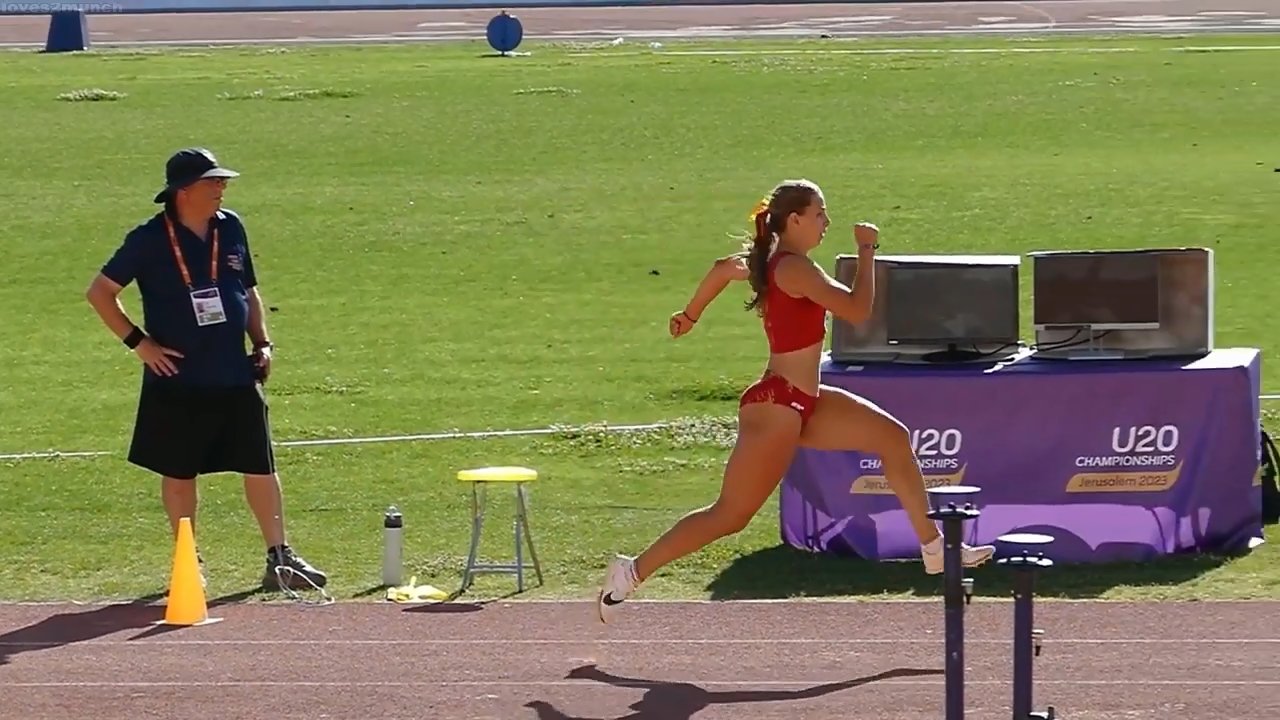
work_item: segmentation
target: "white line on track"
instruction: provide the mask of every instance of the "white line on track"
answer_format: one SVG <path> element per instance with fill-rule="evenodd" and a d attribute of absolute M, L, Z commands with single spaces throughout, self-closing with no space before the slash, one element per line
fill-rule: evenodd
<path fill-rule="evenodd" d="M 490 639 L 468 638 L 442 639 L 434 638 L 430 640 L 365 639 L 289 640 L 249 639 L 167 640 L 94 640 L 75 643 L 76 648 L 91 646 L 120 646 L 135 647 L 158 646 L 215 646 L 270 645 L 293 646 L 352 646 L 363 645 L 378 646 L 421 645 L 425 642 L 435 645 L 499 645 L 503 646 L 562 645 L 793 645 L 802 644 L 829 645 L 836 641 L 829 638 L 688 639 Z M 1045 643 L 1063 645 L 1257 645 L 1280 644 L 1280 639 L 1157 639 L 1143 638 L 1121 639 L 1077 639 L 1048 637 Z M 945 642 L 942 636 L 935 639 L 860 639 L 840 638 L 838 643 L 860 645 L 939 645 Z M 0 641 L 0 647 L 17 647 L 32 648 L 65 646 L 62 642 L 15 641 L 11 642 Z M 965 639 L 966 645 L 1009 645 L 1013 640 Z"/>
<path fill-rule="evenodd" d="M 737 680 L 674 679 L 666 681 L 626 681 L 602 685 L 590 680 L 534 680 L 520 681 L 495 678 L 452 681 L 353 681 L 345 682 L 313 681 L 112 681 L 96 682 L 65 681 L 0 683 L 0 687 L 11 688 L 172 688 L 289 687 L 350 688 L 365 687 L 431 687 L 472 686 L 541 687 L 658 688 L 679 684 L 707 687 L 812 686 L 841 682 L 830 678 L 806 680 Z M 1202 680 L 1194 679 L 1144 680 L 1140 678 L 1117 680 L 1047 680 L 1036 678 L 1036 685 L 1073 686 L 1177 686 L 1280 686 L 1280 680 Z M 943 686 L 946 680 L 916 680 L 887 679 L 878 681 L 876 685 L 923 686 Z M 1008 680 L 965 680 L 965 686 L 989 685 L 1007 687 Z"/>
<path fill-rule="evenodd" d="M 826 606 L 849 610 L 856 608 L 881 609 L 896 606 L 942 605 L 942 598 L 928 596 L 883 598 L 863 596 L 803 596 L 782 598 L 699 599 L 660 599 L 638 598 L 627 600 L 628 605 L 647 606 L 664 611 L 680 606 L 725 608 L 729 612 L 736 606 L 770 605 L 785 606 L 787 610 L 808 606 Z M 1076 598 L 1045 596 L 1036 598 L 1037 606 L 1091 606 L 1090 611 L 1142 608 L 1149 609 L 1158 604 L 1164 607 L 1194 607 L 1233 606 L 1264 614 L 1280 611 L 1280 598 L 1220 598 L 1206 597 L 1183 600 L 1159 600 L 1092 598 Z M 40 608 L 69 610 L 87 608 L 163 607 L 119 600 L 104 599 L 100 600 L 34 600 L 0 602 L 0 613 L 7 608 Z M 564 607 L 593 606 L 595 601 L 572 598 L 504 598 L 478 598 L 473 601 L 461 600 L 457 604 L 467 605 L 476 602 L 510 610 L 518 607 L 559 606 Z M 263 600 L 253 603 L 252 608 L 274 608 L 311 611 L 335 605 L 300 606 L 289 600 Z M 1013 605 L 1012 596 L 981 596 L 980 603 L 990 605 Z M 395 603 L 395 607 L 408 608 L 430 603 Z M 341 601 L 340 605 L 348 607 L 361 606 L 360 601 Z M 362 605 L 373 610 L 389 604 L 379 602 Z M 1225 639 L 1220 642 L 1246 642 L 1250 640 Z"/>
<path fill-rule="evenodd" d="M 601 41 L 622 37 L 637 40 L 682 39 L 703 39 L 814 38 L 820 33 L 831 38 L 937 36 L 1040 36 L 1082 34 L 1107 35 L 1185 35 L 1201 33 L 1273 33 L 1276 28 L 1249 24 L 1206 24 L 1172 28 L 1117 25 L 1020 27 L 1012 28 L 984 27 L 937 29 L 888 30 L 824 28 L 819 26 L 790 28 L 748 28 L 728 30 L 675 29 L 589 30 L 525 34 L 525 41 Z M 358 44 L 393 44 L 452 41 L 479 41 L 484 37 L 477 30 L 413 34 L 345 36 L 333 37 L 293 37 L 222 39 L 193 39 L 110 41 L 94 41 L 94 47 L 122 48 L 137 47 L 202 47 L 225 46 Z M 13 49 L 41 47 L 43 42 L 4 42 L 0 47 Z"/>

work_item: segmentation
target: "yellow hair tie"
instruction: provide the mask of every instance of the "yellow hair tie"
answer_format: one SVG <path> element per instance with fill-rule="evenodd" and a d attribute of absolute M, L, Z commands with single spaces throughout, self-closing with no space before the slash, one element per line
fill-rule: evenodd
<path fill-rule="evenodd" d="M 748 217 L 748 221 L 755 222 L 756 216 L 768 209 L 769 203 L 769 198 L 766 196 L 759 201 L 753 208 Z"/>

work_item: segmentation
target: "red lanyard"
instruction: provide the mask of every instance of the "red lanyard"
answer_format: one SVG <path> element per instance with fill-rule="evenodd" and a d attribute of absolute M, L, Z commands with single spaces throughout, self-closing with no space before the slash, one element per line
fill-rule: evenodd
<path fill-rule="evenodd" d="M 192 280 L 177 240 L 174 228 L 170 219 L 167 214 L 164 218 L 172 251 L 184 280 L 189 288 L 193 288 Z M 210 273 L 212 282 L 216 285 L 218 276 L 218 268 L 219 238 L 218 227 L 213 228 L 210 265 Z"/>

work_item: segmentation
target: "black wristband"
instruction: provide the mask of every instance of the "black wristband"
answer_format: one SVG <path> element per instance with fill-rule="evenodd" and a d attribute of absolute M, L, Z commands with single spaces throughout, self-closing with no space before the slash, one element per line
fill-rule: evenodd
<path fill-rule="evenodd" d="M 135 325 L 132 330 L 123 340 L 124 345 L 130 349 L 135 349 L 146 336 L 142 329 L 141 329 Z"/>

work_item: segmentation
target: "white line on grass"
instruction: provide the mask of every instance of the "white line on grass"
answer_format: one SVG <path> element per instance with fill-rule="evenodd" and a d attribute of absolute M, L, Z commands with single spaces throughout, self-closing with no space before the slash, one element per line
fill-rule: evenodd
<path fill-rule="evenodd" d="M 643 424 L 608 426 L 555 427 L 485 431 L 432 433 L 409 435 L 395 435 L 368 437 L 285 441 L 277 444 L 283 447 L 353 444 L 452 439 L 484 439 L 498 437 L 514 437 L 548 435 L 563 432 L 578 432 L 596 430 L 611 432 L 636 432 L 670 427 L 672 423 Z"/>
<path fill-rule="evenodd" d="M 116 454 L 110 451 L 73 451 L 69 452 L 59 451 L 50 451 L 46 452 L 25 452 L 0 455 L 0 460 L 16 460 L 39 459 L 69 457 L 96 457 Z"/>
<path fill-rule="evenodd" d="M 577 52 L 567 54 L 572 57 L 610 57 L 652 55 L 675 56 L 750 56 L 773 55 L 898 55 L 921 54 L 1015 54 L 1038 53 L 1124 53 L 1139 52 L 1146 49 L 1131 47 L 1063 47 L 1057 48 L 1022 48 L 849 48 L 803 49 L 798 48 L 719 50 L 655 50 Z M 1280 45 L 1247 45 L 1243 46 L 1186 46 L 1163 49 L 1172 52 L 1210 52 L 1256 50 L 1280 50 Z"/>
<path fill-rule="evenodd" d="M 447 432 L 344 438 L 335 438 L 283 441 L 274 443 L 277 447 L 321 446 L 457 439 L 485 439 L 501 437 L 520 437 L 548 435 L 564 432 L 600 431 L 605 432 L 636 432 L 671 427 L 672 423 L 661 422 L 645 424 L 617 425 L 594 425 L 574 427 L 554 427 L 465 432 Z M 110 451 L 47 451 L 0 454 L 0 460 L 14 460 L 101 456 L 115 454 Z"/>
<path fill-rule="evenodd" d="M 669 421 L 656 423 L 620 425 L 595 425 L 572 427 L 553 427 L 464 432 L 446 432 L 341 438 L 331 438 L 285 441 L 273 443 L 278 447 L 290 447 L 325 446 L 462 439 L 487 439 L 503 437 L 519 437 L 542 436 L 565 432 L 599 431 L 608 432 L 637 432 L 673 427 Z M 0 461 L 84 457 L 99 457 L 117 454 L 111 451 L 29 451 L 16 453 L 0 454 Z M 1259 400 L 1280 400 L 1280 394 L 1265 394 L 1259 396 Z"/>

